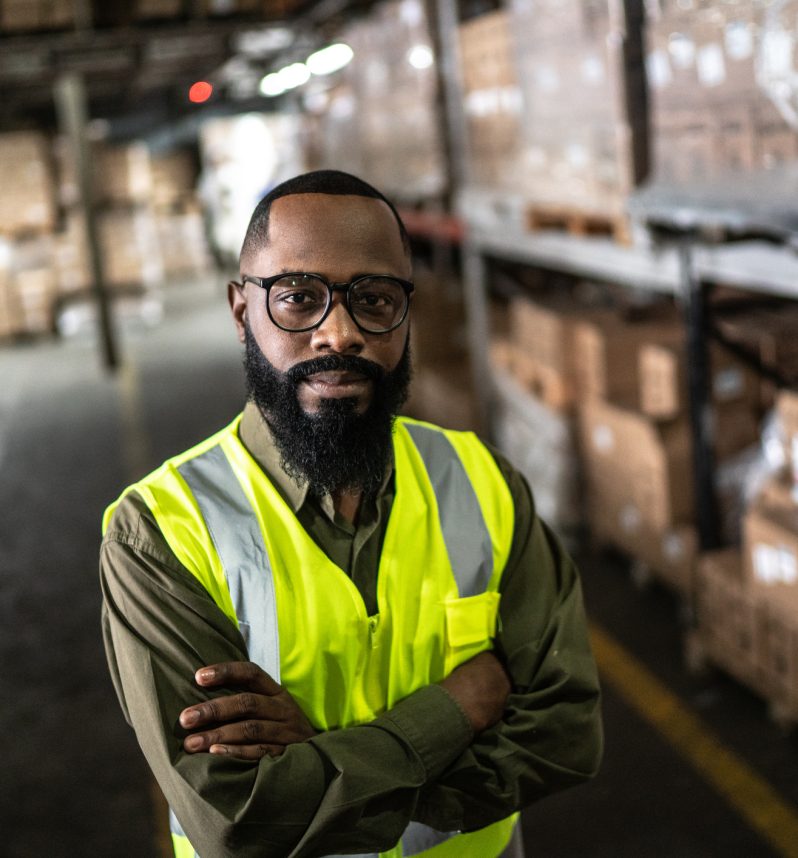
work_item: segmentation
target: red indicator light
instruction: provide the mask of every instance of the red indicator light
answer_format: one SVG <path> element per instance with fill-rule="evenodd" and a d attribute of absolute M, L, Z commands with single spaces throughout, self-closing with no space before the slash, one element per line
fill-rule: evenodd
<path fill-rule="evenodd" d="M 191 86 L 189 92 L 189 100 L 193 103 L 202 103 L 207 101 L 213 93 L 213 86 L 209 83 L 205 81 L 198 81 Z"/>

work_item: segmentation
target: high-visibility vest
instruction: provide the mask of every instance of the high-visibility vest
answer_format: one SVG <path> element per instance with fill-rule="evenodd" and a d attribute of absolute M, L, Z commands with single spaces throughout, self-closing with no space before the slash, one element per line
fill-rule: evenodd
<path fill-rule="evenodd" d="M 238 438 L 239 416 L 230 426 L 183 454 L 172 459 L 124 492 L 135 490 L 147 504 L 172 551 L 243 634 L 250 658 L 290 692 L 315 728 L 321 731 L 369 722 L 418 688 L 438 682 L 472 656 L 491 647 L 498 623 L 499 585 L 513 539 L 514 509 L 511 493 L 489 450 L 471 433 L 454 432 L 404 418 L 397 419 L 394 432 L 395 495 L 384 539 L 377 579 L 378 613 L 368 617 L 362 597 L 351 579 L 323 553 Z M 441 832 L 411 821 L 398 844 L 381 858 L 422 855 L 431 858 L 496 858 L 509 842 L 518 814 L 473 833 Z M 177 858 L 193 857 L 195 852 L 172 813 L 173 839 Z M 107 528 L 118 501 L 107 509 L 102 528 Z"/>

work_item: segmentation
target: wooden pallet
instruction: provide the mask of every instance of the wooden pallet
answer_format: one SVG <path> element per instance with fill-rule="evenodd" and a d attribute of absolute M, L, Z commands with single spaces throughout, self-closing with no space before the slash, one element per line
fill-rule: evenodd
<path fill-rule="evenodd" d="M 590 212 L 567 206 L 560 206 L 534 203 L 527 208 L 527 226 L 531 231 L 552 230 L 559 230 L 575 236 L 607 236 L 613 238 L 618 244 L 631 245 L 631 225 L 628 217 L 623 214 L 607 214 L 596 212 Z"/>

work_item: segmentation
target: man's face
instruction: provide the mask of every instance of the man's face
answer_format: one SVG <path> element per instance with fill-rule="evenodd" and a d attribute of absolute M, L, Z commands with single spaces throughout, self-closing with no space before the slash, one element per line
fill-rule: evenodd
<path fill-rule="evenodd" d="M 265 277 L 284 272 L 306 272 L 320 274 L 332 282 L 347 282 L 362 274 L 385 274 L 411 280 L 411 266 L 392 213 L 382 201 L 365 197 L 321 194 L 297 194 L 279 198 L 272 204 L 269 223 L 269 241 L 259 252 L 242 262 L 242 274 Z M 265 291 L 253 284 L 246 284 L 243 291 L 231 290 L 231 304 L 240 340 L 245 343 L 245 321 L 267 361 L 280 372 L 286 372 L 297 364 L 326 355 L 356 356 L 375 363 L 386 373 L 396 368 L 405 348 L 408 334 L 408 321 L 387 334 L 369 334 L 361 331 L 347 311 L 343 293 L 335 293 L 332 310 L 319 328 L 305 333 L 284 332 L 273 324 L 267 315 Z M 365 413 L 374 395 L 374 381 L 356 372 L 339 370 L 314 373 L 298 383 L 297 394 L 300 405 L 307 414 L 317 413 L 324 400 L 346 398 L 354 402 L 357 413 Z"/>
<path fill-rule="evenodd" d="M 284 332 L 267 316 L 265 291 L 249 283 L 242 290 L 232 285 L 229 294 L 237 329 L 246 347 L 245 364 L 249 394 L 268 420 L 287 472 L 301 481 L 307 480 L 316 494 L 354 489 L 370 495 L 379 490 L 391 457 L 393 419 L 406 398 L 410 375 L 407 321 L 387 334 L 362 333 L 349 314 L 342 293 L 335 294 L 331 311 L 319 328 L 303 333 Z M 410 264 L 390 209 L 380 201 L 362 197 L 309 194 L 280 198 L 272 205 L 268 245 L 253 257 L 242 261 L 242 273 L 264 277 L 287 272 L 319 273 L 332 282 L 345 282 L 365 274 L 386 274 L 409 280 Z"/>

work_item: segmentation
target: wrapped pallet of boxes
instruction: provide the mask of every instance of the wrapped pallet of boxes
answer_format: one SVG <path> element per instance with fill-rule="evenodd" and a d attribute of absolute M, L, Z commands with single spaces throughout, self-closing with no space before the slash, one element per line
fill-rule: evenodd
<path fill-rule="evenodd" d="M 588 518 L 594 538 L 600 543 L 611 545 L 648 564 L 651 570 L 677 591 L 689 597 L 697 540 L 692 523 L 694 510 L 693 468 L 690 430 L 686 421 L 658 424 L 635 411 L 599 400 L 592 400 L 579 404 L 579 431 L 587 492 Z"/>
<path fill-rule="evenodd" d="M 49 144 L 45 135 L 38 132 L 13 132 L 0 135 L 0 173 L 3 177 L 2 193 L 0 197 L 0 234 L 11 236 L 50 232 L 55 228 L 56 214 Z"/>
<path fill-rule="evenodd" d="M 92 146 L 92 156 L 91 165 L 94 202 L 104 206 L 131 206 L 149 204 L 153 191 L 153 178 L 149 151 L 146 145 L 140 142 L 112 145 L 104 141 L 93 141 Z M 55 150 L 58 167 L 58 195 L 60 204 L 67 208 L 77 205 L 80 200 L 77 173 L 70 149 L 64 139 L 56 140 Z"/>
<path fill-rule="evenodd" d="M 497 446 L 526 478 L 533 492 L 537 513 L 565 539 L 577 539 L 583 522 L 579 461 L 577 453 L 575 424 L 572 416 L 550 408 L 522 388 L 514 377 L 496 365 L 493 370 L 496 398 L 491 416 L 493 432 Z"/>
<path fill-rule="evenodd" d="M 429 24 L 423 0 L 379 3 L 369 17 L 349 26 L 341 39 L 354 50 L 354 58 L 340 74 L 340 83 L 330 94 L 328 104 L 315 124 L 319 166 L 333 166 L 355 172 L 382 189 L 394 199 L 412 202 L 442 194 L 445 183 L 445 159 L 437 108 L 437 78 Z"/>
<path fill-rule="evenodd" d="M 792 43 L 796 36 L 795 5 L 791 2 L 780 4 L 782 15 L 776 20 L 770 3 L 681 3 L 668 0 L 647 3 L 647 74 L 650 90 L 654 171 L 659 184 L 690 187 L 728 181 L 730 175 L 747 175 L 765 172 L 798 158 L 798 135 L 772 101 L 779 93 L 779 76 L 792 68 Z"/>
<path fill-rule="evenodd" d="M 11 264 L 11 247 L 9 242 L 0 238 L 0 341 L 12 337 L 21 332 L 22 324 L 17 293 L 12 277 Z"/>
<path fill-rule="evenodd" d="M 176 151 L 151 158 L 151 201 L 156 210 L 174 210 L 193 205 L 196 199 L 197 173 L 197 166 L 191 151 Z"/>
<path fill-rule="evenodd" d="M 759 501 L 751 506 L 744 520 L 744 575 L 751 588 L 763 600 L 798 613 L 798 504 L 778 504 L 771 502 Z"/>
<path fill-rule="evenodd" d="M 459 30 L 460 71 L 464 95 L 464 104 L 467 126 L 469 181 L 473 184 L 516 190 L 519 177 L 520 136 L 522 109 L 521 91 L 519 87 L 511 28 L 512 22 L 506 10 L 500 10 L 478 16 L 461 24 Z"/>
<path fill-rule="evenodd" d="M 698 645 L 701 649 L 701 660 L 707 659 L 748 687 L 759 693 L 766 692 L 761 668 L 762 656 L 762 631 L 763 607 L 745 581 L 743 574 L 743 556 L 738 548 L 730 548 L 701 555 L 697 566 L 696 603 L 696 632 Z"/>
<path fill-rule="evenodd" d="M 98 235 L 103 262 L 105 282 L 109 288 L 118 290 L 129 289 L 136 291 L 159 284 L 163 278 L 163 264 L 154 220 L 148 209 L 121 209 L 102 212 L 97 219 Z M 65 231 L 58 236 L 56 254 L 59 292 L 63 295 L 75 297 L 86 293 L 91 287 L 91 269 L 84 221 L 79 214 L 72 213 L 67 217 Z"/>
<path fill-rule="evenodd" d="M 187 211 L 183 212 L 155 212 L 155 224 L 163 268 L 163 274 L 166 280 L 193 275 L 200 275 L 208 271 L 211 263 L 203 219 L 198 211 Z"/>
<path fill-rule="evenodd" d="M 531 205 L 532 226 L 545 226 L 549 215 L 578 212 L 604 219 L 623 216 L 627 194 L 646 176 L 648 166 L 644 101 L 645 97 L 640 40 L 640 12 L 633 12 L 633 5 L 604 0 L 511 0 L 508 13 L 517 61 L 523 108 L 521 167 L 514 179 L 523 189 Z"/>

